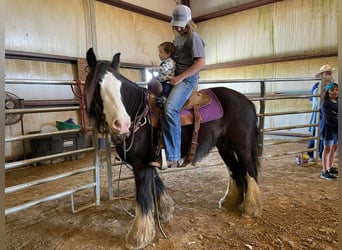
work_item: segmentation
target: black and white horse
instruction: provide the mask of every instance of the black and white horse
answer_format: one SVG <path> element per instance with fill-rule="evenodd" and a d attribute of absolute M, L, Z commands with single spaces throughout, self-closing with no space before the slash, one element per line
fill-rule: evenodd
<path fill-rule="evenodd" d="M 100 131 L 110 132 L 116 142 L 116 148 L 118 155 L 133 167 L 136 189 L 136 205 L 135 218 L 131 229 L 126 237 L 126 247 L 130 249 L 138 249 L 149 245 L 155 237 L 155 221 L 152 213 L 154 204 L 158 210 L 161 221 L 169 221 L 172 217 L 174 202 L 167 192 L 157 170 L 148 164 L 154 160 L 153 151 L 158 142 L 158 132 L 147 122 L 142 122 L 149 113 L 145 88 L 140 87 L 119 73 L 119 54 L 114 55 L 112 62 L 97 60 L 92 48 L 87 51 L 87 61 L 90 68 L 85 85 L 84 94 L 88 116 L 94 119 L 96 128 Z M 260 191 L 257 181 L 259 160 L 258 162 L 257 143 L 258 132 L 257 125 L 257 118 L 254 105 L 243 95 L 233 90 L 223 87 L 210 89 L 221 104 L 224 112 L 221 118 L 201 124 L 198 136 L 198 144 L 193 163 L 205 156 L 212 148 L 217 147 L 219 153 L 231 173 L 229 190 L 225 205 L 232 209 L 239 209 L 242 213 L 254 216 L 260 215 L 262 209 Z M 186 155 L 191 143 L 193 125 L 182 126 L 182 158 Z M 131 145 L 128 151 L 124 148 L 124 139 L 127 145 Z"/>

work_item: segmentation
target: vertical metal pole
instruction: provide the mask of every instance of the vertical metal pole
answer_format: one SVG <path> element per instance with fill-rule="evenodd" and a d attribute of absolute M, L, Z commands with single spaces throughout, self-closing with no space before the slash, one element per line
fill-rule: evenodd
<path fill-rule="evenodd" d="M 98 132 L 96 128 L 94 128 L 93 131 L 93 136 L 94 154 L 94 158 L 93 156 L 95 169 L 94 172 L 94 181 L 96 185 L 95 188 L 95 201 L 96 205 L 100 205 L 100 168 L 99 157 L 98 138 Z"/>
<path fill-rule="evenodd" d="M 86 42 L 86 50 L 92 46 L 96 54 L 97 50 L 97 46 L 95 18 L 95 0 L 83 0 L 84 12 L 85 16 Z M 98 132 L 95 127 L 93 130 L 94 159 L 95 172 L 94 175 L 94 181 L 96 184 L 95 189 L 96 205 L 100 205 L 100 162 L 99 158 L 98 137 Z"/>
<path fill-rule="evenodd" d="M 0 169 L 0 228 L 0 239 L 5 239 L 5 181 L 5 169 L 4 164 L 5 160 L 5 143 L 3 143 L 5 140 L 5 123 L 2 121 L 5 121 L 5 109 L 3 103 L 0 107 L 0 138 L 1 142 L 0 149 L 0 158 L 2 161 L 2 165 Z M 0 0 L 0 38 L 1 36 L 0 45 L 0 82 L 1 80 L 0 93 L 2 102 L 4 102 L 5 90 L 5 75 L 5 45 L 4 41 L 5 33 L 5 2 L 4 0 Z M 5 240 L 0 240 L 0 249 L 5 249 Z"/>
<path fill-rule="evenodd" d="M 259 121 L 259 135 L 258 140 L 259 156 L 262 156 L 263 154 L 264 136 L 264 132 L 262 132 L 264 129 L 264 125 L 265 119 L 264 115 L 265 111 L 265 99 L 264 101 L 265 93 L 265 81 L 260 81 L 260 98 Z"/>
<path fill-rule="evenodd" d="M 23 114 L 20 114 L 21 118 L 20 117 L 21 129 L 21 135 L 24 135 L 24 131 L 23 118 Z M 26 153 L 25 144 L 25 140 L 22 140 L 22 144 L 23 150 L 24 159 L 26 159 Z"/>
<path fill-rule="evenodd" d="M 314 145 L 315 150 L 314 153 L 314 160 L 316 165 L 318 164 L 319 158 L 320 142 L 321 140 L 319 131 L 319 127 L 318 125 L 315 129 L 315 136 L 317 136 L 318 137 Z M 319 110 L 323 99 L 323 95 L 324 91 L 323 81 L 321 80 L 317 89 L 320 96 L 318 97 L 313 97 L 318 99 L 317 104 L 317 109 Z M 316 115 L 316 118 L 314 122 L 319 124 L 320 120 L 320 114 L 319 111 Z"/>
<path fill-rule="evenodd" d="M 108 191 L 109 200 L 113 200 L 114 199 L 113 194 L 113 186 L 112 173 L 112 169 L 111 152 L 110 138 L 107 132 L 106 135 L 106 147 L 107 169 Z"/>

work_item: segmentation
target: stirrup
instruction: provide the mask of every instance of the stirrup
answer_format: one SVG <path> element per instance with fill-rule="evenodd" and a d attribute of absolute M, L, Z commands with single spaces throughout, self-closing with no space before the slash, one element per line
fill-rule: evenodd
<path fill-rule="evenodd" d="M 170 168 L 177 168 L 184 167 L 185 165 L 184 166 L 180 160 L 176 160 L 178 161 L 167 161 L 165 165 L 163 165 L 162 161 L 154 161 L 149 163 L 150 166 L 159 168 L 160 170 L 164 170 Z"/>
<path fill-rule="evenodd" d="M 165 150 L 163 147 L 160 152 L 161 152 L 161 161 L 154 161 L 149 163 L 150 166 L 159 168 L 160 170 L 164 170 L 168 168 L 169 166 L 168 167 L 168 162 L 166 161 L 166 157 Z"/>

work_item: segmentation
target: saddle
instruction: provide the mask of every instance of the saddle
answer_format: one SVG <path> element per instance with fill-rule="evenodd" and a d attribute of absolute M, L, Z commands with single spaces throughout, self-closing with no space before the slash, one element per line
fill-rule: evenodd
<path fill-rule="evenodd" d="M 206 114 L 201 114 L 200 108 L 210 107 L 211 103 L 213 102 L 221 108 L 219 112 L 213 112 L 217 115 L 211 117 L 211 120 L 220 118 L 223 113 L 222 108 L 218 101 L 212 92 L 208 90 L 203 90 L 199 91 L 195 90 L 191 95 L 184 105 L 180 113 L 180 118 L 182 126 L 194 124 L 194 128 L 192 138 L 191 146 L 184 161 L 183 166 L 185 166 L 192 162 L 197 146 L 197 142 L 198 134 L 201 122 L 205 122 L 210 120 Z M 162 115 L 163 109 L 159 105 L 157 101 L 158 98 L 159 97 L 148 91 L 148 102 L 150 107 L 150 111 L 151 123 L 154 128 L 160 128 L 161 121 L 163 114 Z M 160 148 L 163 148 L 163 141 L 160 135 L 159 144 Z M 211 111 L 206 113 L 212 113 Z"/>
<path fill-rule="evenodd" d="M 183 126 L 187 125 L 194 124 L 196 119 L 196 110 L 194 110 L 210 104 L 212 99 L 205 91 L 197 91 L 195 90 L 183 106 L 180 116 L 181 120 L 181 125 Z M 151 110 L 151 123 L 154 128 L 159 128 L 162 117 L 163 107 L 162 109 L 157 101 L 158 97 L 152 93 L 149 92 L 148 99 L 149 106 Z M 198 111 L 198 118 L 200 121 L 202 120 Z M 189 112 L 183 112 L 187 110 Z"/>

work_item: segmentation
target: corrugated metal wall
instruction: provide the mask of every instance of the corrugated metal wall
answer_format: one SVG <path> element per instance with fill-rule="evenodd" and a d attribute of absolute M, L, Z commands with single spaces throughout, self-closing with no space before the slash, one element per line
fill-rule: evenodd
<path fill-rule="evenodd" d="M 337 0 L 288 0 L 252 9 L 204 22 L 198 24 L 201 34 L 206 43 L 206 51 L 207 63 L 211 64 L 257 58 L 265 58 L 274 56 L 303 55 L 321 51 L 337 51 Z M 314 67 L 307 74 L 312 75 L 318 68 Z"/>
<path fill-rule="evenodd" d="M 95 7 L 96 19 L 96 31 L 98 50 L 98 57 L 110 60 L 112 59 L 112 53 L 121 52 L 121 60 L 125 62 L 145 64 L 151 65 L 151 61 L 155 64 L 159 64 L 158 51 L 157 46 L 162 42 L 166 40 L 172 41 L 173 37 L 170 25 L 168 23 L 152 18 L 141 15 L 102 3 L 96 3 Z"/>
<path fill-rule="evenodd" d="M 206 43 L 206 54 L 207 64 L 212 64 L 262 58 L 267 58 L 296 55 L 307 55 L 322 52 L 337 51 L 337 0 L 288 0 L 260 7 L 199 23 L 198 26 L 201 34 Z M 201 71 L 201 80 L 238 79 L 300 77 L 313 77 L 320 67 L 324 64 L 329 64 L 337 68 L 338 64 L 337 57 L 330 57 L 266 64 Z M 288 86 L 284 84 L 274 84 L 269 91 L 274 92 L 285 92 Z M 292 91 L 303 91 L 311 89 L 312 81 L 296 86 Z M 338 72 L 334 71 L 334 77 L 338 82 Z M 242 86 L 241 91 L 247 91 Z"/>
<path fill-rule="evenodd" d="M 34 52 L 44 53 L 56 55 L 62 55 L 75 57 L 79 57 L 85 53 L 86 49 L 86 33 L 85 24 L 84 1 L 80 0 L 60 0 L 56 1 L 36 0 L 25 1 L 19 0 L 7 0 L 6 5 L 5 42 L 6 50 L 14 50 Z"/>
<path fill-rule="evenodd" d="M 213 64 L 248 59 L 297 54 L 308 54 L 319 51 L 337 51 L 337 0 L 287 0 L 199 23 L 199 30 L 206 43 L 206 50 L 207 64 Z M 89 5 L 87 0 L 63 0 L 55 1 L 33 0 L 29 1 L 9 0 L 6 3 L 6 14 L 5 35 L 6 50 L 14 50 L 43 53 L 75 57 L 84 57 L 88 45 L 87 40 L 89 25 L 86 21 L 89 14 Z M 144 64 L 159 63 L 156 46 L 163 40 L 172 40 L 173 36 L 168 23 L 134 13 L 95 1 L 95 13 L 96 39 L 99 57 L 103 59 L 110 59 L 113 53 L 122 52 L 122 61 L 127 62 Z M 152 8 L 157 10 L 163 6 L 170 9 L 166 12 L 171 14 L 175 1 L 169 0 L 166 4 L 154 3 Z M 318 69 L 314 66 L 307 75 L 311 75 Z M 225 1 L 214 1 L 217 7 Z M 201 6 L 200 1 L 196 1 L 196 5 Z"/>
<path fill-rule="evenodd" d="M 5 35 L 6 50 L 12 50 L 43 53 L 55 55 L 60 55 L 72 57 L 84 57 L 87 49 L 87 33 L 89 23 L 86 22 L 86 18 L 89 14 L 89 5 L 87 0 L 52 0 L 48 1 L 42 0 L 21 1 L 21 0 L 6 1 L 6 14 Z M 122 52 L 122 59 L 126 62 L 134 63 L 149 64 L 153 61 L 159 62 L 156 45 L 165 40 L 171 40 L 173 37 L 169 24 L 159 20 L 141 15 L 95 1 L 95 23 L 99 57 L 103 59 L 111 59 L 111 53 L 118 52 Z M 173 7 L 173 1 L 169 1 L 169 6 L 168 13 L 170 14 Z M 161 6 L 161 3 L 155 3 L 156 6 Z"/>

